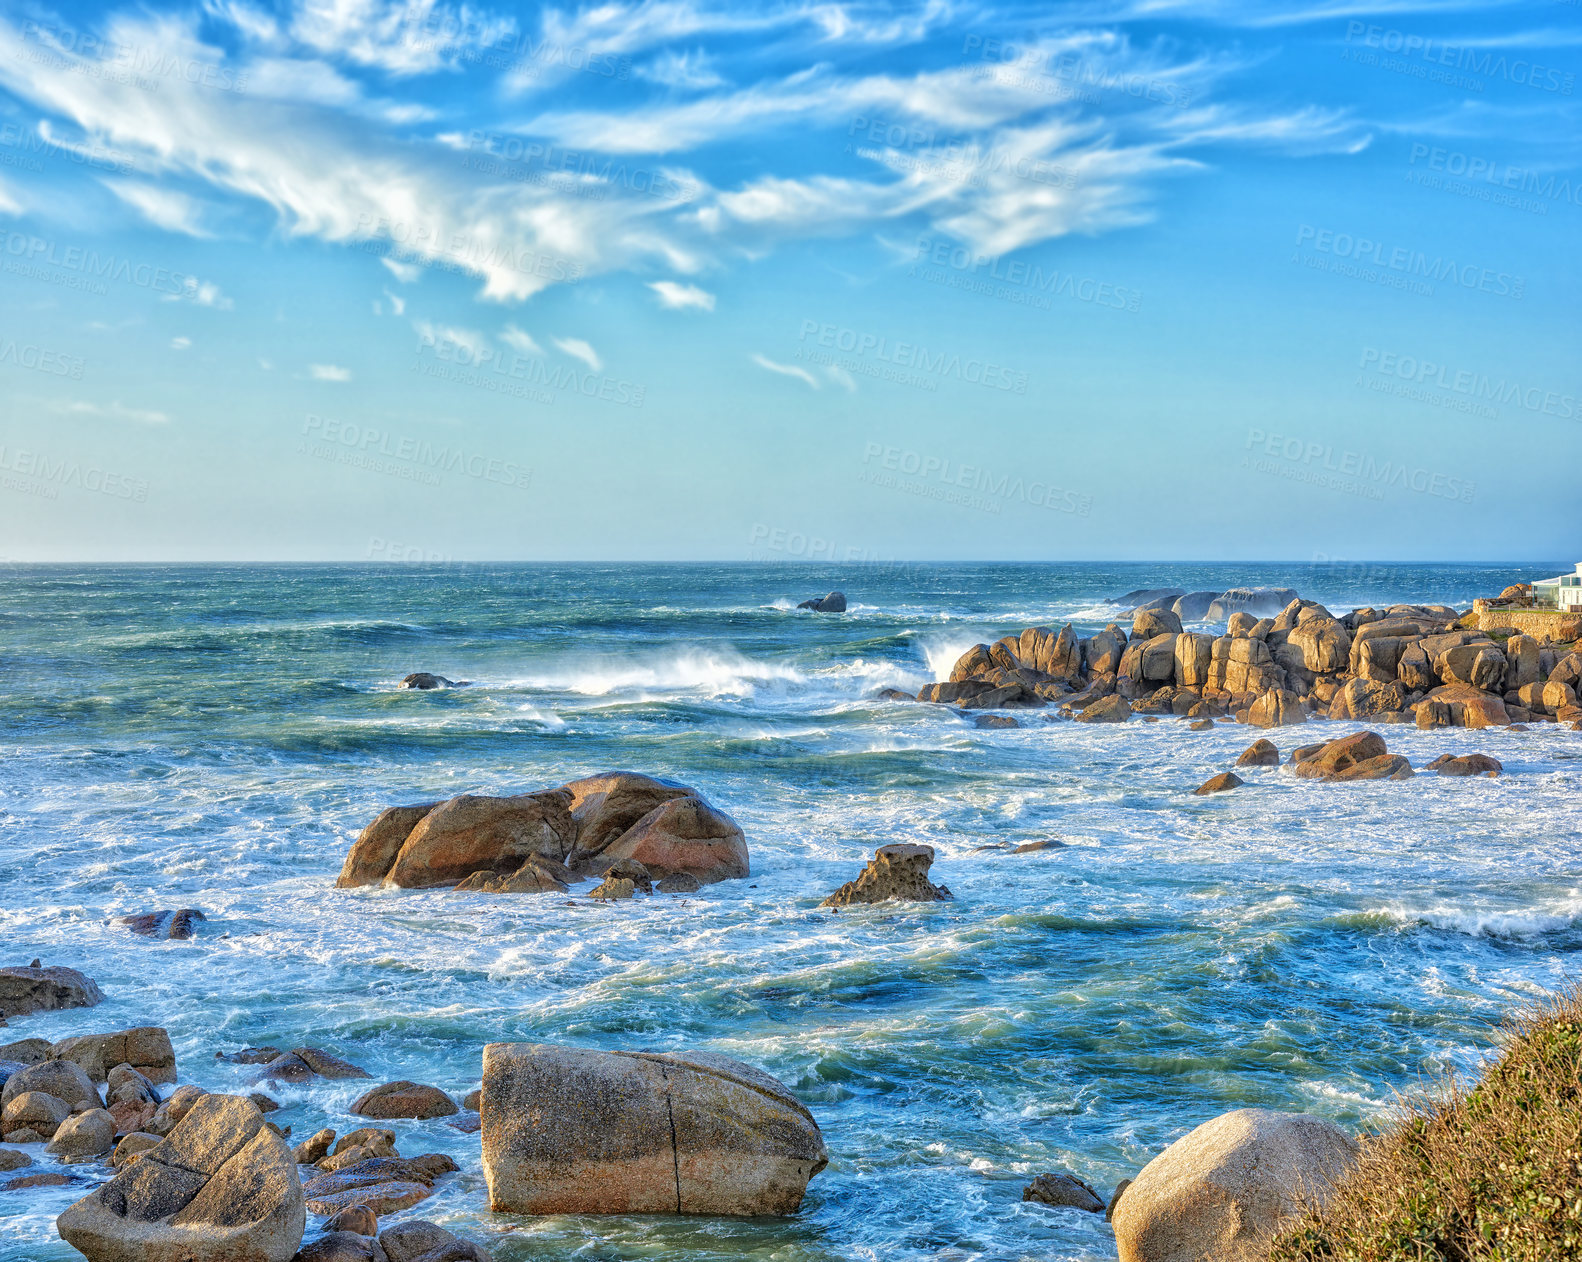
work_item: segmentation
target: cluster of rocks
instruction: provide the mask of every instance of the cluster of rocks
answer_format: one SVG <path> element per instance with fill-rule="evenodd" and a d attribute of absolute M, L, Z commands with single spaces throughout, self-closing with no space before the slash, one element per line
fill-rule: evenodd
<path fill-rule="evenodd" d="M 1303 722 L 1310 717 L 1416 723 L 1419 727 L 1462 726 L 1470 728 L 1558 720 L 1582 727 L 1576 691 L 1582 682 L 1582 652 L 1540 643 L 1528 635 L 1513 635 L 1501 645 L 1483 633 L 1460 628 L 1461 615 L 1447 606 L 1395 606 L 1383 611 L 1365 607 L 1337 619 L 1317 603 L 1294 597 L 1275 617 L 1256 619 L 1246 610 L 1231 611 L 1224 636 L 1186 631 L 1173 609 L 1139 608 L 1128 630 L 1113 622 L 1091 637 L 1079 637 L 1072 628 L 1031 627 L 991 644 L 977 644 L 955 663 L 948 681 L 923 687 L 916 699 L 975 710 L 1057 706 L 1060 713 L 1087 722 L 1125 722 L 1135 714 L 1184 716 L 1200 721 L 1226 717 L 1268 728 Z"/>
<path fill-rule="evenodd" d="M 1292 751 L 1289 762 L 1292 773 L 1301 778 L 1329 781 L 1406 780 L 1416 775 L 1407 757 L 1389 752 L 1382 736 L 1372 731 L 1361 731 L 1331 741 L 1300 746 Z M 1497 777 L 1503 773 L 1503 763 L 1488 754 L 1477 753 L 1461 755 L 1442 754 L 1422 769 L 1450 777 L 1484 776 Z M 1260 739 L 1243 751 L 1236 764 L 1244 768 L 1275 767 L 1282 765 L 1279 749 L 1267 739 Z M 1211 778 L 1193 792 L 1201 796 L 1241 787 L 1245 782 L 1234 772 L 1223 772 Z"/>
<path fill-rule="evenodd" d="M 162 1102 L 156 1085 L 175 1082 L 175 1055 L 166 1030 L 153 1026 L 130 1030 L 72 1037 L 52 1043 L 36 1037 L 0 1046 L 0 1139 L 13 1144 L 48 1144 L 47 1152 L 65 1160 L 87 1160 L 108 1153 L 117 1137 L 153 1124 Z"/>
<path fill-rule="evenodd" d="M 1255 618 L 1275 615 L 1298 596 L 1293 589 L 1265 586 L 1232 588 L 1224 591 L 1201 591 L 1189 592 L 1179 588 L 1141 589 L 1113 599 L 1108 602 L 1133 612 L 1148 611 L 1169 611 L 1183 622 L 1205 621 L 1226 622 L 1234 613 L 1245 613 Z"/>
<path fill-rule="evenodd" d="M 378 884 L 395 888 L 451 887 L 458 890 L 491 893 L 566 892 L 576 880 L 603 879 L 601 898 L 625 897 L 656 882 L 662 892 L 690 892 L 704 884 L 749 876 L 749 855 L 741 827 L 688 786 L 631 772 L 610 772 L 574 781 L 555 789 L 503 797 L 464 795 L 444 801 L 388 808 L 363 830 L 347 855 L 337 886 L 347 888 Z"/>

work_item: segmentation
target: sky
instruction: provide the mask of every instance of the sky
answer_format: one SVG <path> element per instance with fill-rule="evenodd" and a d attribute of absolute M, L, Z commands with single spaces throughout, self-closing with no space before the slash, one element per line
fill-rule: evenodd
<path fill-rule="evenodd" d="M 1335 0 L 1117 0 L 1113 3 L 712 3 L 684 0 L 546 7 L 420 0 L 253 0 L 56 6 L 0 0 L 0 561 L 943 560 L 1533 560 L 1582 555 L 1582 160 L 1582 4 Z"/>

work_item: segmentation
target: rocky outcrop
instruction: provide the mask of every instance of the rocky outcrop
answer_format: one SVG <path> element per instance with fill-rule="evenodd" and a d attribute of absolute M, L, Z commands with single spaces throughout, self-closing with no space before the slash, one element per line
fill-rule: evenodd
<path fill-rule="evenodd" d="M 948 887 L 930 883 L 928 872 L 934 858 L 934 849 L 926 845 L 895 843 L 879 847 L 874 857 L 855 880 L 846 883 L 824 900 L 821 906 L 836 907 L 893 900 L 930 902 L 948 900 L 953 897 Z"/>
<path fill-rule="evenodd" d="M 844 594 L 838 591 L 834 591 L 821 598 L 816 598 L 801 602 L 796 608 L 826 613 L 844 613 L 847 609 L 847 603 Z"/>
<path fill-rule="evenodd" d="M 574 879 L 597 875 L 622 858 L 639 861 L 657 878 L 685 874 L 703 884 L 746 877 L 750 872 L 747 845 L 739 825 L 687 786 L 629 772 L 611 772 L 570 783 L 557 789 L 508 797 L 465 795 L 444 802 L 386 809 L 364 830 L 348 853 L 337 886 L 345 888 L 378 883 L 401 888 L 455 887 L 492 892 L 535 892 L 566 885 L 562 872 Z"/>
<path fill-rule="evenodd" d="M 380 1085 L 363 1094 L 350 1107 L 349 1111 L 358 1116 L 380 1119 L 425 1119 L 454 1115 L 460 1111 L 454 1101 L 438 1088 L 403 1080 Z"/>
<path fill-rule="evenodd" d="M 1092 1186 L 1074 1175 L 1064 1172 L 1039 1174 L 1023 1189 L 1022 1202 L 1035 1202 L 1058 1207 L 1070 1207 L 1094 1213 L 1103 1213 L 1106 1207 L 1105 1203 Z"/>
<path fill-rule="evenodd" d="M 1111 1210 L 1120 1262 L 1255 1262 L 1268 1257 L 1268 1246 L 1280 1222 L 1311 1207 L 1321 1205 L 1354 1165 L 1359 1151 L 1354 1139 L 1335 1125 L 1313 1116 L 1243 1108 L 1209 1121 L 1175 1142 L 1145 1166 Z"/>
<path fill-rule="evenodd" d="M 34 1012 L 93 1006 L 103 1001 L 104 996 L 93 980 L 75 969 L 60 967 L 43 967 L 36 962 L 29 967 L 0 967 L 0 1018 L 30 1014 Z"/>
<path fill-rule="evenodd" d="M 93 1262 L 237 1262 L 287 1262 L 298 1249 L 306 1225 L 302 1185 L 283 1139 L 267 1126 L 255 1106 L 238 1096 L 206 1095 L 197 1102 L 164 1141 L 144 1152 L 110 1181 L 67 1209 L 56 1222 L 60 1236 Z"/>
<path fill-rule="evenodd" d="M 798 1210 L 807 1184 L 827 1163 L 827 1151 L 813 1115 L 780 1083 L 761 1071 L 717 1054 L 605 1052 L 532 1044 L 491 1044 L 485 1047 L 482 1104 L 484 1169 L 494 1211 L 521 1213 L 788 1215 Z"/>
<path fill-rule="evenodd" d="M 1301 698 L 1294 693 L 1283 689 L 1276 689 L 1264 693 L 1254 701 L 1249 709 L 1247 721 L 1253 726 L 1266 729 L 1303 723 L 1307 721 L 1307 710 Z"/>

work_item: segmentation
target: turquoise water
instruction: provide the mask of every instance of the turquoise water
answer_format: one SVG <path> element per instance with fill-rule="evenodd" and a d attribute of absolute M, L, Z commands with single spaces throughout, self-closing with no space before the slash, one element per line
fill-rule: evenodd
<path fill-rule="evenodd" d="M 483 1043 L 514 1038 L 613 1048 L 708 1048 L 760 1065 L 792 1086 L 821 1122 L 832 1157 L 794 1220 L 499 1219 L 487 1213 L 477 1140 L 435 1122 L 399 1124 L 401 1152 L 448 1151 L 463 1167 L 416 1211 L 482 1241 L 501 1259 L 1083 1259 L 1115 1256 L 1103 1218 L 1019 1202 L 1031 1174 L 1069 1168 L 1106 1193 L 1187 1128 L 1239 1105 L 1309 1110 L 1354 1127 L 1385 1115 L 1396 1093 L 1486 1056 L 1499 1015 L 1574 974 L 1582 939 L 1582 735 L 1549 725 L 1525 733 L 1383 730 L 1419 766 L 1439 753 L 1484 750 L 1505 761 L 1505 778 L 1323 785 L 1264 770 L 1232 795 L 1190 795 L 1253 739 L 1235 725 L 1192 734 L 1180 719 L 1118 727 L 1047 723 L 981 732 L 949 708 L 874 701 L 873 689 L 941 679 L 966 646 L 1037 622 L 1101 627 L 1106 596 L 1146 586 L 1288 585 L 1339 610 L 1401 600 L 1457 603 L 1567 566 L 1522 566 L 692 566 L 7 568 L 0 589 L 0 932 L 7 960 L 69 964 L 95 976 L 109 1000 L 96 1009 L 14 1019 L 0 1041 L 161 1023 L 172 1031 L 183 1081 L 235 1090 L 249 1071 L 213 1059 L 244 1044 L 323 1045 L 385 1079 L 409 1077 L 461 1093 L 477 1084 Z M 519 792 L 616 766 L 674 777 L 700 788 L 745 827 L 754 875 L 692 895 L 607 906 L 561 899 L 331 888 L 350 839 L 384 805 L 467 792 Z M 954 903 L 828 914 L 816 904 L 890 840 L 930 843 Z M 82 1187 L 0 1195 L 0 1260 L 72 1258 L 51 1223 Z M 347 1122 L 356 1083 L 274 1088 L 296 1137 Z M 192 943 L 149 943 L 105 922 L 116 915 L 184 905 L 210 916 Z M 465 690 L 415 693 L 396 683 L 419 668 L 476 682 Z M 795 603 L 838 586 L 853 604 L 842 617 L 795 611 Z M 1014 857 L 974 848 L 1049 838 L 1067 847 Z M 1282 748 L 1317 738 L 1312 729 L 1273 734 Z"/>

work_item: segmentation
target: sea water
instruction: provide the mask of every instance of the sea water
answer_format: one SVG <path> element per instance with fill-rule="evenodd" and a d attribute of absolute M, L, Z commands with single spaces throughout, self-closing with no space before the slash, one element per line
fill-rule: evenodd
<path fill-rule="evenodd" d="M 717 1051 L 761 1067 L 790 1085 L 821 1124 L 831 1156 L 797 1216 L 783 1220 L 492 1216 L 477 1139 L 437 1122 L 395 1122 L 401 1153 L 447 1152 L 462 1166 L 414 1210 L 510 1259 L 1090 1259 L 1115 1255 L 1103 1216 L 1021 1202 L 1035 1173 L 1068 1169 L 1106 1194 L 1192 1126 L 1242 1105 L 1308 1111 L 1355 1129 L 1387 1120 L 1398 1096 L 1477 1068 L 1498 1044 L 1500 1017 L 1574 976 L 1582 929 L 1582 735 L 1550 724 L 1526 732 L 1380 729 L 1418 767 L 1440 753 L 1491 752 L 1505 763 L 1504 777 L 1323 784 L 1257 769 L 1235 793 L 1192 796 L 1258 734 L 1229 723 L 1195 734 L 1182 719 L 1086 726 L 1023 711 L 1018 729 L 981 730 L 952 707 L 876 700 L 875 690 L 941 680 L 965 648 L 1036 623 L 1093 631 L 1119 615 L 1105 599 L 1137 587 L 1291 586 L 1335 611 L 1402 601 L 1458 604 L 1557 569 L 1551 566 L 857 565 L 8 568 L 0 578 L 0 938 L 5 962 L 65 964 L 94 976 L 107 997 L 100 1007 L 14 1018 L 0 1042 L 159 1024 L 170 1030 L 183 1083 L 245 1093 L 256 1070 L 215 1059 L 244 1045 L 323 1046 L 385 1080 L 412 1078 L 460 1095 L 478 1084 L 483 1044 L 516 1039 L 599 1048 Z M 751 878 L 606 906 L 583 898 L 333 888 L 349 842 L 383 806 L 463 794 L 521 792 L 620 767 L 692 784 L 746 830 Z M 818 903 L 887 842 L 928 843 L 954 902 L 827 911 Z M 104 1170 L 59 1166 L 33 1146 L 34 1171 L 66 1169 L 76 1185 L 0 1194 L 0 1260 L 73 1258 L 52 1223 Z M 344 1108 L 366 1083 L 267 1085 L 295 1139 L 356 1124 Z M 108 922 L 127 914 L 182 906 L 208 914 L 192 942 L 150 941 Z M 1283 749 L 1359 728 L 1327 722 L 1267 734 Z M 472 682 L 465 688 L 419 693 L 397 685 L 417 669 Z M 795 609 L 835 586 L 851 601 L 844 616 Z M 980 846 L 1045 840 L 1064 845 L 1018 856 Z"/>

